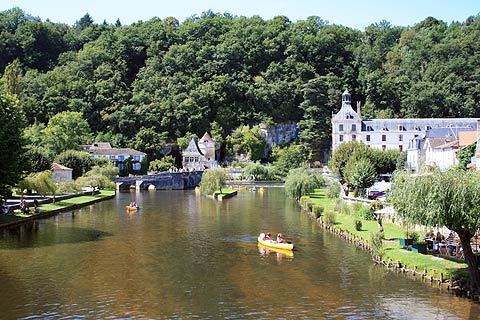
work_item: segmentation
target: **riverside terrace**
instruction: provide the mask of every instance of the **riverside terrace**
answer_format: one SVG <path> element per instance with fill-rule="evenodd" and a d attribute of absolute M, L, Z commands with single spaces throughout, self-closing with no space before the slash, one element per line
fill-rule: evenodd
<path fill-rule="evenodd" d="M 117 190 L 124 190 L 133 187 L 138 190 L 142 190 L 147 189 L 152 186 L 156 189 L 163 190 L 167 190 L 178 189 L 178 190 L 194 188 L 199 185 L 202 177 L 203 171 L 183 171 L 178 172 L 167 172 L 149 175 L 143 175 L 124 177 L 119 177 L 115 179 L 116 186 Z"/>

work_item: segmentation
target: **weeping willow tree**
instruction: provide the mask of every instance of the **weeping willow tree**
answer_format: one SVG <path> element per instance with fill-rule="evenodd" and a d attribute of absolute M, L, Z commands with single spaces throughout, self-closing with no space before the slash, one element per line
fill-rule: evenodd
<path fill-rule="evenodd" d="M 405 223 L 415 223 L 435 227 L 445 226 L 457 233 L 462 243 L 465 258 L 470 274 L 470 284 L 473 292 L 480 293 L 480 274 L 476 258 L 472 250 L 470 240 L 480 226 L 480 172 L 475 170 L 464 171 L 456 169 L 452 169 L 445 172 L 434 172 L 418 176 L 409 175 L 405 172 L 397 173 L 393 180 L 393 186 L 389 199 Z"/>
<path fill-rule="evenodd" d="M 225 184 L 226 178 L 226 171 L 221 168 L 215 168 L 204 171 L 202 178 L 200 185 L 200 192 L 203 194 L 214 194 L 218 189 L 221 194 L 222 192 L 222 188 Z"/>
<path fill-rule="evenodd" d="M 305 194 L 313 192 L 317 188 L 319 188 L 325 185 L 325 180 L 321 176 L 310 170 L 303 167 L 299 168 L 290 170 L 286 178 L 285 183 L 285 191 L 290 197 L 295 198 L 297 201 Z"/>

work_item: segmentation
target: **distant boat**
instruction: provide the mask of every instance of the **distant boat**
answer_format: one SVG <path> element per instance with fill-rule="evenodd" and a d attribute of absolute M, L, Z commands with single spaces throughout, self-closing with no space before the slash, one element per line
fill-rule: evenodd
<path fill-rule="evenodd" d="M 259 191 L 260 192 L 264 192 L 265 190 L 263 187 L 259 188 L 258 192 Z"/>
<path fill-rule="evenodd" d="M 277 243 L 276 241 L 270 240 L 264 240 L 262 235 L 261 234 L 258 238 L 258 240 L 259 244 L 276 249 L 289 250 L 293 250 L 294 248 L 294 244 L 290 243 Z"/>
<path fill-rule="evenodd" d="M 252 187 L 251 191 L 254 192 L 256 191 L 256 187 Z"/>

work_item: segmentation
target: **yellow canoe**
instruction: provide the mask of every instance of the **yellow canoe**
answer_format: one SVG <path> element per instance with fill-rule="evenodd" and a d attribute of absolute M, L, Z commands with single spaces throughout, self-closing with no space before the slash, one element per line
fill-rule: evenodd
<path fill-rule="evenodd" d="M 139 208 L 135 207 L 126 206 L 126 210 L 131 212 L 136 211 L 137 211 L 137 209 Z"/>
<path fill-rule="evenodd" d="M 278 253 L 279 253 L 287 257 L 289 257 L 293 258 L 294 254 L 295 253 L 291 250 L 280 249 L 271 247 L 265 246 L 259 243 L 258 245 L 259 251 L 262 254 L 267 254 L 271 252 Z"/>
<path fill-rule="evenodd" d="M 276 243 L 276 241 L 270 240 L 263 240 L 263 238 L 262 237 L 258 237 L 258 240 L 259 244 L 272 248 L 280 249 L 285 250 L 293 250 L 294 248 L 294 244 L 290 243 Z"/>

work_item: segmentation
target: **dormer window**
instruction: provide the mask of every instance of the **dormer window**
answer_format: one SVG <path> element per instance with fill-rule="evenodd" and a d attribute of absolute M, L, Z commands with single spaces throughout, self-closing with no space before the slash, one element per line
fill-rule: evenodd
<path fill-rule="evenodd" d="M 406 131 L 406 129 L 404 125 L 399 125 L 398 128 L 399 131 Z"/>
<path fill-rule="evenodd" d="M 368 131 L 373 131 L 373 128 L 371 126 L 367 126 L 366 129 Z"/>

